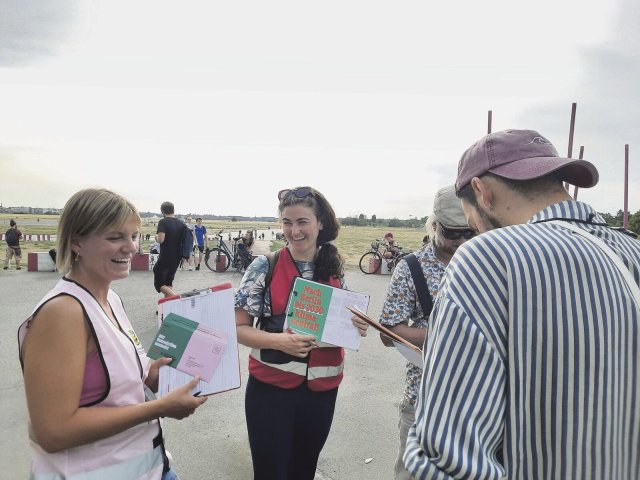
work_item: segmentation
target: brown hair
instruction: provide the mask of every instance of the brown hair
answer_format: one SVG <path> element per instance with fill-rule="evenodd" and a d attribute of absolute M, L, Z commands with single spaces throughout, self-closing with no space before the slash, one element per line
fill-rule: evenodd
<path fill-rule="evenodd" d="M 296 205 L 303 205 L 312 209 L 318 221 L 322 223 L 323 228 L 319 233 L 317 239 L 316 244 L 319 249 L 315 262 L 314 280 L 320 280 L 327 281 L 331 277 L 341 277 L 343 274 L 343 268 L 344 260 L 335 246 L 330 242 L 336 239 L 340 228 L 340 224 L 332 207 L 323 194 L 313 188 L 308 187 L 309 193 L 303 197 L 299 197 L 292 193 L 285 195 L 279 203 L 278 209 L 280 217 L 285 207 Z M 297 187 L 301 189 L 305 187 Z"/>

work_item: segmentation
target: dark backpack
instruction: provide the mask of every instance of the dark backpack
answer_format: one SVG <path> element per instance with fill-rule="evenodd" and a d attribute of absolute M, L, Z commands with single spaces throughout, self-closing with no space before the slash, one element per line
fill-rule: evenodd
<path fill-rule="evenodd" d="M 11 228 L 6 231 L 5 236 L 5 240 L 8 246 L 17 246 L 18 244 L 18 237 L 15 228 Z"/>
<path fill-rule="evenodd" d="M 181 258 L 188 260 L 191 256 L 193 249 L 194 242 L 192 230 L 189 229 L 185 222 L 183 225 L 183 236 L 180 250 L 181 254 Z"/>

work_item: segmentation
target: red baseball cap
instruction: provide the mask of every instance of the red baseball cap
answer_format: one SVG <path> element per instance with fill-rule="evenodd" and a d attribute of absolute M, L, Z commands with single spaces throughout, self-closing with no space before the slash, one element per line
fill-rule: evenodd
<path fill-rule="evenodd" d="M 586 188 L 595 186 L 599 180 L 599 175 L 594 165 L 585 160 L 559 157 L 555 148 L 547 139 L 537 132 L 532 130 L 506 130 L 489 134 L 482 138 L 471 146 L 462 156 L 459 162 L 457 179 L 455 185 L 456 194 L 474 179 L 489 172 L 502 177 L 514 180 L 527 180 L 539 178 L 555 171 L 559 171 L 562 180 L 579 187 Z"/>

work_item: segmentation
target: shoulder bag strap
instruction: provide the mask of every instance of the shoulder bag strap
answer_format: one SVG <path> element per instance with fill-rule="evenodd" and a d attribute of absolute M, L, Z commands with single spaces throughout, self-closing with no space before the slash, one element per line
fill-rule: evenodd
<path fill-rule="evenodd" d="M 599 238 L 585 231 L 566 221 L 555 220 L 548 222 L 570 230 L 593 242 L 610 258 L 621 273 L 626 281 L 633 295 L 635 301 L 638 308 L 640 308 L 640 288 L 634 279 L 631 273 L 616 253 L 603 241 Z"/>
<path fill-rule="evenodd" d="M 267 259 L 269 267 L 266 275 L 265 280 L 264 295 L 267 296 L 267 291 L 270 285 L 272 278 L 275 266 L 278 260 L 280 254 L 280 250 L 273 252 L 268 252 L 264 255 Z M 256 326 L 260 329 L 261 321 L 263 315 L 261 314 L 257 321 Z"/>
<path fill-rule="evenodd" d="M 268 261 L 269 267 L 268 271 L 265 278 L 265 291 L 270 285 L 273 274 L 274 269 L 279 257 L 280 251 L 280 250 L 274 252 L 269 252 L 265 254 Z"/>
<path fill-rule="evenodd" d="M 425 319 L 428 319 L 433 307 L 433 304 L 424 275 L 423 271 L 416 256 L 412 253 L 404 257 L 409 267 L 411 273 L 418 297 Z"/>

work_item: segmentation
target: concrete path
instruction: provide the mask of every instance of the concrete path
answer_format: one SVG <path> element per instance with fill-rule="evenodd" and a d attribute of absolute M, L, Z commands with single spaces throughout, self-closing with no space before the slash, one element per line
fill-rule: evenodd
<path fill-rule="evenodd" d="M 252 252 L 255 255 L 263 255 L 270 251 L 270 249 L 271 241 L 267 240 L 255 240 L 253 245 Z"/>
<path fill-rule="evenodd" d="M 323 480 L 366 480 L 391 478 L 397 447 L 397 406 L 401 398 L 404 384 L 404 360 L 395 350 L 383 347 L 376 334 L 371 333 L 363 341 L 360 352 L 347 352 L 345 378 L 340 388 L 334 421 L 328 441 L 320 457 L 316 479 Z M 183 421 L 169 419 L 164 422 L 167 445 L 182 480 L 223 479 L 252 479 L 252 469 L 244 416 L 244 389 L 246 384 L 248 348 L 240 346 L 242 385 L 240 389 L 211 397 L 195 415 Z M 0 291 L 3 297 L 0 312 L 0 357 L 2 412 L 0 419 L 0 470 L 2 478 L 13 479 L 28 478 L 29 466 L 26 407 L 16 339 L 18 326 L 31 312 L 34 306 L 60 277 L 56 272 L 0 271 Z M 148 347 L 156 328 L 154 315 L 158 296 L 153 288 L 152 272 L 133 271 L 127 279 L 114 283 L 113 287 L 122 297 L 129 316 L 143 344 Z M 365 275 L 355 270 L 348 270 L 345 278 L 350 289 L 371 294 L 370 316 L 378 318 L 390 276 Z M 237 287 L 242 276 L 234 272 L 216 273 L 206 269 L 198 271 L 177 271 L 176 288 L 181 292 L 227 282 Z M 260 253 L 269 241 L 257 242 L 253 252 Z M 51 360 L 64 362 L 63 358 Z"/>

